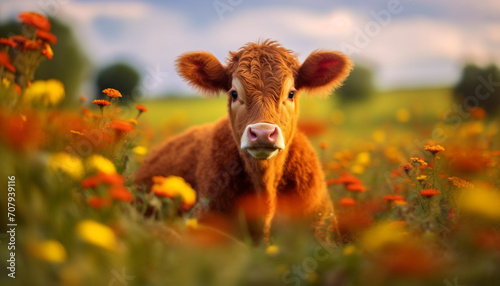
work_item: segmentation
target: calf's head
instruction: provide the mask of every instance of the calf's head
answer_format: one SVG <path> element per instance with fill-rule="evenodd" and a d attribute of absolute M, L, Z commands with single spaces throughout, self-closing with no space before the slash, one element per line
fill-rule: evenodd
<path fill-rule="evenodd" d="M 300 65 L 296 56 L 293 52 L 284 48 L 274 41 L 267 40 L 259 43 L 249 43 L 235 52 L 230 52 L 226 65 L 222 65 L 212 54 L 205 52 L 190 52 L 179 57 L 177 61 L 177 72 L 193 86 L 206 95 L 217 94 L 222 91 L 228 94 L 228 109 L 234 137 L 243 152 L 251 158 L 262 160 L 270 159 L 289 146 L 295 132 L 298 114 L 298 104 L 299 96 L 303 92 L 320 96 L 327 96 L 332 90 L 340 85 L 350 72 L 352 64 L 348 57 L 338 52 L 326 51 L 315 51 Z"/>

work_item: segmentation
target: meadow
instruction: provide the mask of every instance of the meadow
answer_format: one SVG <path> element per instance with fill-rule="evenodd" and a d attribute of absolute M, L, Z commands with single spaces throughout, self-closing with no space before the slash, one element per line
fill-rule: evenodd
<path fill-rule="evenodd" d="M 450 88 L 426 88 L 378 92 L 367 102 L 342 107 L 335 99 L 301 98 L 301 120 L 298 127 L 310 138 L 322 162 L 330 195 L 335 206 L 339 229 L 335 244 L 319 241 L 296 225 L 281 225 L 273 229 L 271 244 L 254 245 L 248 237 L 237 238 L 200 224 L 193 215 L 196 192 L 182 180 L 174 177 L 158 178 L 151 193 L 139 192 L 132 180 L 132 175 L 146 155 L 158 144 L 191 126 L 215 120 L 226 113 L 226 98 L 160 98 L 141 101 L 139 105 L 127 107 L 118 105 L 121 93 L 111 88 L 103 91 L 108 99 L 90 102 L 83 97 L 78 107 L 63 108 L 58 105 L 65 96 L 63 83 L 54 80 L 40 81 L 30 79 L 30 74 L 42 57 L 50 58 L 51 37 L 37 32 L 33 39 L 12 38 L 0 53 L 0 136 L 1 180 L 0 203 L 2 211 L 0 259 L 1 285 L 498 285 L 500 258 L 500 148 L 498 117 L 488 118 L 480 107 L 459 113 L 454 109 Z M 32 13 L 20 18 L 29 27 L 48 30 Z M 155 216 L 144 216 L 148 206 L 154 208 Z"/>

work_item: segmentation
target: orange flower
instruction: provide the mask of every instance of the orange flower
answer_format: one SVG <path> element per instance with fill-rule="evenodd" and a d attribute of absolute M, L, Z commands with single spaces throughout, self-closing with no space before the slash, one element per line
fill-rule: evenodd
<path fill-rule="evenodd" d="M 0 38 L 0 45 L 11 46 L 9 47 L 16 48 L 17 44 L 13 39 L 7 38 Z"/>
<path fill-rule="evenodd" d="M 112 129 L 113 129 L 118 132 L 123 132 L 125 133 L 133 130 L 133 125 L 126 121 L 118 120 L 111 123 L 110 123 L 109 127 Z"/>
<path fill-rule="evenodd" d="M 100 181 L 109 185 L 122 185 L 125 181 L 125 179 L 121 175 L 114 173 L 110 173 L 110 174 L 100 172 L 97 176 Z"/>
<path fill-rule="evenodd" d="M 5 68 L 13 73 L 17 72 L 16 71 L 16 69 L 12 64 L 9 55 L 4 51 L 0 51 L 0 66 L 4 66 Z"/>
<path fill-rule="evenodd" d="M 344 197 L 339 200 L 339 205 L 344 206 L 354 206 L 356 205 L 356 201 L 353 199 L 349 197 Z"/>
<path fill-rule="evenodd" d="M 148 110 L 147 108 L 143 106 L 138 104 L 137 106 L 136 104 L 136 109 L 140 110 L 138 111 L 141 112 L 147 112 Z"/>
<path fill-rule="evenodd" d="M 108 88 L 101 91 L 106 94 L 109 97 L 113 98 L 117 98 L 122 97 L 121 93 L 117 90 L 112 88 Z"/>
<path fill-rule="evenodd" d="M 401 168 L 405 171 L 405 173 L 408 175 L 410 171 L 414 168 L 411 164 L 407 163 L 406 163 L 402 165 L 401 164 Z"/>
<path fill-rule="evenodd" d="M 327 143 L 323 141 L 323 142 L 320 143 L 319 147 L 322 149 L 327 149 L 328 145 Z"/>
<path fill-rule="evenodd" d="M 19 18 L 22 23 L 32 26 L 40 30 L 49 31 L 51 28 L 51 24 L 49 20 L 45 17 L 37 13 L 33 12 L 24 12 L 19 14 Z"/>
<path fill-rule="evenodd" d="M 52 44 L 56 44 L 57 42 L 57 37 L 53 34 L 49 32 L 41 30 L 37 30 L 36 33 L 36 37 L 37 37 L 45 41 L 47 41 L 51 43 Z"/>
<path fill-rule="evenodd" d="M 110 206 L 112 202 L 111 201 L 109 198 L 102 198 L 97 196 L 93 196 L 89 198 L 88 203 L 92 208 L 96 208 L 97 209 Z"/>
<path fill-rule="evenodd" d="M 116 187 L 112 187 L 109 192 L 110 192 L 111 197 L 115 199 L 120 201 L 131 202 L 133 198 L 133 194 L 126 188 L 122 186 L 114 186 Z"/>
<path fill-rule="evenodd" d="M 404 201 L 404 197 L 400 195 L 386 195 L 382 197 L 385 201 L 390 202 L 395 201 L 393 202 L 400 201 Z"/>
<path fill-rule="evenodd" d="M 476 108 L 472 108 L 470 111 L 471 116 L 477 119 L 483 119 L 486 115 L 486 114 L 485 110 L 480 107 L 474 107 Z"/>
<path fill-rule="evenodd" d="M 12 35 L 14 36 L 10 36 L 9 39 L 13 41 L 18 45 L 20 44 L 24 44 L 25 42 L 29 40 L 27 37 L 20 35 Z"/>
<path fill-rule="evenodd" d="M 94 176 L 93 177 L 85 178 L 86 179 L 82 180 L 81 185 L 83 188 L 93 188 L 97 187 L 100 183 L 100 181 L 98 177 Z"/>
<path fill-rule="evenodd" d="M 439 190 L 433 189 L 425 189 L 420 192 L 420 195 L 426 197 L 430 197 L 441 194 Z"/>
<path fill-rule="evenodd" d="M 357 183 L 353 184 L 348 184 L 346 187 L 347 190 L 354 192 L 364 192 L 366 191 L 366 187 L 362 184 L 360 183 Z"/>
<path fill-rule="evenodd" d="M 110 103 L 112 102 L 110 102 L 106 100 L 93 100 L 92 103 L 93 103 L 101 107 L 107 106 L 112 104 Z"/>
<path fill-rule="evenodd" d="M 53 51 L 51 47 L 48 43 L 44 43 L 44 46 L 42 52 L 43 55 L 46 56 L 47 59 L 51 60 L 53 57 Z"/>
<path fill-rule="evenodd" d="M 37 50 L 41 48 L 41 42 L 39 41 L 32 40 L 28 40 L 24 42 L 23 46 L 24 50 Z"/>
<path fill-rule="evenodd" d="M 474 188 L 474 185 L 467 181 L 463 179 L 456 177 L 449 177 L 448 180 L 449 181 L 455 186 L 459 188 Z"/>
<path fill-rule="evenodd" d="M 437 153 L 446 150 L 440 145 L 434 145 L 427 144 L 424 148 L 425 150 L 431 152 L 434 156 Z"/>
<path fill-rule="evenodd" d="M 332 184 L 343 184 L 347 185 L 352 184 L 362 184 L 361 180 L 354 176 L 346 172 L 343 174 L 338 178 L 333 180 Z"/>

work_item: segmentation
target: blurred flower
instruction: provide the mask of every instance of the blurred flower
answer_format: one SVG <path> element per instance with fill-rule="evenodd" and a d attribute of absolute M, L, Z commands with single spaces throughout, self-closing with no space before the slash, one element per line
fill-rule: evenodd
<path fill-rule="evenodd" d="M 108 88 L 101 91 L 109 97 L 112 98 L 117 98 L 122 97 L 121 93 L 117 90 L 112 88 Z"/>
<path fill-rule="evenodd" d="M 267 255 L 274 256 L 278 254 L 279 252 L 279 247 L 276 245 L 269 245 L 266 249 L 265 251 Z"/>
<path fill-rule="evenodd" d="M 67 256 L 66 251 L 62 244 L 58 241 L 54 240 L 46 240 L 44 241 L 29 241 L 27 245 L 27 249 L 30 254 L 35 257 L 49 262 L 53 262 L 57 263 L 65 261 Z"/>
<path fill-rule="evenodd" d="M 49 32 L 41 30 L 37 30 L 36 33 L 36 37 L 37 37 L 43 40 L 51 43 L 52 44 L 56 44 L 57 42 L 57 37 L 53 34 Z"/>
<path fill-rule="evenodd" d="M 37 50 L 41 48 L 42 41 L 41 43 L 41 41 L 29 40 L 28 40 L 23 43 L 23 49 L 26 50 Z"/>
<path fill-rule="evenodd" d="M 114 232 L 108 226 L 104 225 L 92 220 L 83 220 L 78 223 L 76 227 L 76 232 L 79 237 L 84 241 L 91 244 L 110 250 L 115 250 L 117 242 Z"/>
<path fill-rule="evenodd" d="M 90 156 L 85 160 L 85 167 L 88 173 L 96 171 L 109 174 L 116 173 L 116 169 L 114 165 L 111 161 L 104 157 L 98 154 L 94 154 Z"/>
<path fill-rule="evenodd" d="M 415 167 L 417 167 L 424 168 L 428 166 L 428 164 L 424 159 L 417 157 L 413 157 L 409 159 L 412 161 L 412 165 Z"/>
<path fill-rule="evenodd" d="M 0 66 L 2 66 L 4 67 L 11 72 L 14 73 L 16 72 L 16 68 L 12 65 L 9 55 L 4 51 L 0 51 Z"/>
<path fill-rule="evenodd" d="M 129 119 L 129 122 L 136 126 L 138 125 L 138 121 L 137 120 L 132 118 L 133 119 Z"/>
<path fill-rule="evenodd" d="M 485 188 L 480 188 L 470 191 L 464 192 L 462 197 L 459 202 L 460 207 L 463 212 L 468 214 L 477 216 L 488 219 L 499 220 L 500 218 L 500 195 L 498 190 Z"/>
<path fill-rule="evenodd" d="M 109 191 L 110 194 L 113 199 L 126 202 L 131 202 L 133 199 L 133 194 L 126 188 L 122 186 L 113 186 Z"/>
<path fill-rule="evenodd" d="M 9 38 L 0 38 L 0 45 L 10 46 L 12 48 L 16 48 L 17 44 L 15 41 Z"/>
<path fill-rule="evenodd" d="M 486 115 L 486 113 L 484 109 L 480 107 L 473 107 L 475 108 L 471 108 L 470 113 L 471 116 L 477 119 L 483 119 Z"/>
<path fill-rule="evenodd" d="M 385 201 L 389 202 L 404 201 L 404 197 L 400 195 L 385 195 L 382 197 Z"/>
<path fill-rule="evenodd" d="M 42 103 L 45 107 L 50 105 L 54 106 L 61 102 L 65 98 L 65 93 L 63 84 L 58 80 L 51 79 L 46 81 L 40 80 L 33 82 L 30 87 L 27 88 L 24 95 L 24 99 L 29 102 L 36 103 Z"/>
<path fill-rule="evenodd" d="M 183 178 L 175 176 L 170 176 L 166 178 L 161 176 L 154 176 L 153 181 L 152 192 L 159 196 L 168 197 L 170 198 L 181 197 L 182 201 L 182 206 L 184 210 L 191 208 L 194 204 L 196 200 L 196 193 L 189 184 L 185 182 Z"/>
<path fill-rule="evenodd" d="M 47 57 L 46 58 L 50 60 L 52 59 L 54 54 L 52 49 L 50 45 L 48 43 L 44 43 L 43 49 L 42 52 L 43 55 Z"/>
<path fill-rule="evenodd" d="M 346 187 L 347 190 L 354 192 L 365 192 L 367 187 L 362 184 L 358 183 L 355 184 L 348 184 Z"/>
<path fill-rule="evenodd" d="M 188 229 L 198 229 L 198 223 L 197 219 L 193 218 L 189 219 L 187 219 L 186 222 L 185 222 Z"/>
<path fill-rule="evenodd" d="M 142 146 L 137 146 L 132 149 L 132 150 L 135 154 L 140 155 L 144 155 L 148 153 L 148 149 L 146 147 Z"/>
<path fill-rule="evenodd" d="M 134 129 L 133 125 L 126 121 L 120 120 L 116 120 L 112 122 L 111 122 L 109 126 L 112 130 L 113 129 L 120 134 L 132 131 Z"/>
<path fill-rule="evenodd" d="M 362 165 L 358 164 L 354 164 L 350 169 L 351 172 L 358 175 L 363 174 L 365 170 L 365 167 Z"/>
<path fill-rule="evenodd" d="M 348 256 L 353 254 L 358 251 L 357 250 L 356 246 L 352 244 L 348 244 L 350 245 L 346 245 L 343 250 L 343 254 L 344 256 Z"/>
<path fill-rule="evenodd" d="M 70 130 L 70 133 L 81 136 L 85 136 L 83 135 L 85 134 L 79 131 L 74 130 Z"/>
<path fill-rule="evenodd" d="M 434 189 L 425 189 L 420 191 L 420 195 L 426 197 L 430 197 L 441 194 L 442 193 L 438 190 Z"/>
<path fill-rule="evenodd" d="M 370 164 L 371 160 L 371 157 L 369 152 L 360 152 L 356 157 L 355 161 L 359 164 L 366 166 Z"/>
<path fill-rule="evenodd" d="M 463 179 L 456 177 L 449 177 L 448 180 L 450 182 L 455 186 L 459 188 L 467 188 L 471 189 L 474 188 L 474 185 L 467 181 Z"/>
<path fill-rule="evenodd" d="M 356 205 L 356 201 L 352 198 L 348 197 L 344 197 L 339 200 L 339 205 L 342 206 L 352 206 Z"/>
<path fill-rule="evenodd" d="M 55 171 L 60 171 L 67 174 L 74 179 L 77 180 L 83 177 L 84 173 L 84 168 L 82 163 L 79 157 L 63 152 L 60 153 L 52 154 L 49 160 L 49 168 Z"/>
<path fill-rule="evenodd" d="M 410 172 L 414 167 L 411 164 L 407 163 L 406 163 L 402 165 L 401 166 L 401 167 L 405 172 L 408 176 Z"/>
<path fill-rule="evenodd" d="M 371 251 L 375 251 L 380 250 L 385 247 L 391 245 L 400 243 L 404 241 L 407 235 L 407 234 L 403 226 L 400 225 L 383 222 L 369 229 L 362 235 L 361 240 L 361 246 L 366 250 Z"/>
<path fill-rule="evenodd" d="M 107 106 L 112 104 L 110 103 L 112 102 L 110 102 L 106 100 L 93 100 L 92 103 L 93 103 L 101 107 Z"/>
<path fill-rule="evenodd" d="M 396 112 L 396 117 L 397 121 L 404 123 L 408 122 L 410 118 L 410 112 L 405 108 L 399 108 Z"/>
<path fill-rule="evenodd" d="M 33 12 L 23 12 L 19 14 L 19 18 L 22 23 L 25 24 L 32 26 L 40 30 L 47 31 L 51 30 L 51 24 L 49 20 L 45 17 L 37 13 Z"/>
<path fill-rule="evenodd" d="M 437 153 L 446 150 L 440 145 L 434 145 L 427 144 L 424 148 L 425 150 L 431 152 L 434 156 Z"/>
<path fill-rule="evenodd" d="M 140 113 L 143 112 L 147 112 L 148 110 L 147 108 L 143 106 L 138 104 L 137 106 L 136 104 L 136 110 L 137 108 Z"/>
<path fill-rule="evenodd" d="M 321 143 L 320 141 L 319 147 L 322 149 L 327 149 L 328 147 L 328 146 L 327 142 L 323 141 Z"/>
<path fill-rule="evenodd" d="M 111 206 L 112 201 L 109 199 L 111 198 L 95 196 L 91 196 L 88 201 L 88 204 L 93 208 L 98 209 Z"/>

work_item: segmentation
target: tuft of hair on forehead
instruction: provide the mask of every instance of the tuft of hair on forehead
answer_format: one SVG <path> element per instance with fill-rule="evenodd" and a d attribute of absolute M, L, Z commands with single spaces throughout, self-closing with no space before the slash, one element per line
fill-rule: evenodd
<path fill-rule="evenodd" d="M 237 51 L 228 53 L 230 54 L 226 61 L 227 63 L 228 75 L 237 76 L 242 83 L 248 96 L 264 94 L 274 99 L 279 99 L 282 85 L 285 80 L 290 77 L 294 78 L 298 75 L 299 65 L 298 58 L 294 52 L 281 46 L 278 42 L 267 39 L 256 43 L 248 43 Z"/>

